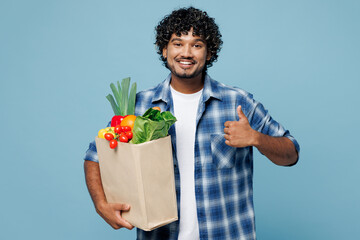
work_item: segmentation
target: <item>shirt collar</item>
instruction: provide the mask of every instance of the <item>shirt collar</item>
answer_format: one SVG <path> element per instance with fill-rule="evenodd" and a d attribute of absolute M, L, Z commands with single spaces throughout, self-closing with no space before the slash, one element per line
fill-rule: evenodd
<path fill-rule="evenodd" d="M 206 74 L 204 82 L 203 96 L 203 100 L 204 102 L 208 101 L 211 97 L 219 100 L 222 101 L 222 95 L 218 86 L 219 86 L 219 83 L 211 78 L 208 74 Z"/>
<path fill-rule="evenodd" d="M 219 84 L 218 82 L 214 80 L 207 74 L 206 74 L 204 82 L 204 86 L 202 95 L 203 95 L 202 99 L 204 103 L 205 102 L 209 100 L 212 97 L 221 101 L 222 101 L 222 95 L 218 86 Z M 169 74 L 165 80 L 156 87 L 156 90 L 154 95 L 152 99 L 152 103 L 156 102 L 161 100 L 167 103 L 169 103 L 171 99 L 170 82 L 171 78 L 171 74 Z"/>
<path fill-rule="evenodd" d="M 167 78 L 161 83 L 156 87 L 155 93 L 152 99 L 152 103 L 154 103 L 161 100 L 167 103 L 169 103 L 171 98 L 170 86 L 171 74 L 169 74 Z"/>

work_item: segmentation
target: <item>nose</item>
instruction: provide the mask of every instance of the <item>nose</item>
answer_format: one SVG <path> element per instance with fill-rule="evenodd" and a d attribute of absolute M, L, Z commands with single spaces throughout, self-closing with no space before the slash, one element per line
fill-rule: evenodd
<path fill-rule="evenodd" d="M 183 57 L 188 58 L 193 57 L 192 48 L 190 44 L 185 44 L 187 45 L 184 45 L 182 53 Z"/>

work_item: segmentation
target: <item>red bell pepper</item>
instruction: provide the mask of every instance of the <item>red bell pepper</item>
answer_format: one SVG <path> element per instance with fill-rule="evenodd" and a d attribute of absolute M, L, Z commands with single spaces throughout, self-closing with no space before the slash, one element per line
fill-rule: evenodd
<path fill-rule="evenodd" d="M 112 117 L 111 123 L 111 127 L 116 127 L 118 124 L 119 126 L 122 120 L 123 120 L 125 116 L 116 115 Z"/>

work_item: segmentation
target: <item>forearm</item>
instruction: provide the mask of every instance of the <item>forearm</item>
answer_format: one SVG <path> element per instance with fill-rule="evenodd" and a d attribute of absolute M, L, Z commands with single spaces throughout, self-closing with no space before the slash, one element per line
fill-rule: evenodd
<path fill-rule="evenodd" d="M 85 161 L 84 164 L 85 177 L 87 186 L 89 192 L 96 209 L 98 209 L 101 205 L 102 204 L 106 203 L 106 199 L 102 185 L 101 180 L 99 164 L 95 162 L 89 161 Z"/>
<path fill-rule="evenodd" d="M 101 181 L 100 171 L 99 164 L 95 162 L 89 161 L 85 161 L 84 167 L 86 182 L 89 192 L 95 206 L 97 213 L 111 226 L 115 229 L 118 229 L 124 227 L 130 230 L 134 227 L 128 222 L 122 218 L 121 213 L 124 211 L 130 211 L 130 206 L 126 204 L 122 203 L 108 203 L 105 196 Z"/>
<path fill-rule="evenodd" d="M 296 163 L 298 158 L 298 154 L 294 145 L 292 141 L 286 137 L 274 137 L 257 132 L 256 131 L 255 137 L 255 141 L 254 145 L 257 149 L 274 163 L 278 165 L 285 166 L 290 166 Z"/>

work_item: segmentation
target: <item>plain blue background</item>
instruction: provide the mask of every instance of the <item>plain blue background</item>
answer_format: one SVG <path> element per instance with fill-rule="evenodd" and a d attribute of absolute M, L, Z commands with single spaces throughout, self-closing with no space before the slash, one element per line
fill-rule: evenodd
<path fill-rule="evenodd" d="M 359 1 L 310 0 L 296 1 L 279 0 L 235 1 L 100 1 L 29 1 L 4 1 L 0 1 L 0 32 L 1 126 L 0 209 L 0 239 L 135 239 L 135 231 L 113 230 L 95 212 L 84 182 L 83 157 L 89 143 L 112 117 L 112 110 L 105 97 L 110 91 L 109 84 L 128 76 L 138 83 L 139 90 L 147 89 L 163 80 L 168 73 L 159 60 L 154 47 L 154 26 L 167 14 L 176 8 L 191 5 L 206 10 L 219 24 L 224 43 L 219 59 L 209 71 L 212 77 L 226 84 L 240 87 L 254 94 L 255 98 L 263 103 L 273 117 L 289 129 L 301 145 L 300 163 L 292 168 L 276 166 L 257 152 L 255 156 L 254 195 L 258 239 L 328 239 L 357 239 L 360 235 L 360 194 L 358 186 L 360 182 L 358 149 L 359 123 L 360 57 L 360 5 Z"/>

